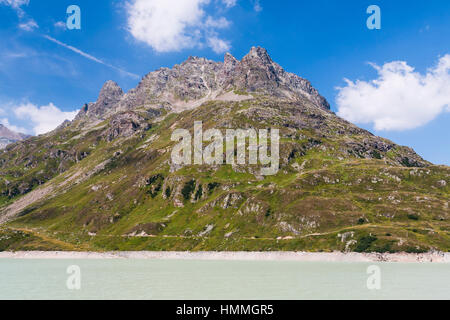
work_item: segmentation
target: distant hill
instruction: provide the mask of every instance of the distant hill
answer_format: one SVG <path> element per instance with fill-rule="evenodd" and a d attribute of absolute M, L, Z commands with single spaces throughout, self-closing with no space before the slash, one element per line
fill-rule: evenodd
<path fill-rule="evenodd" d="M 0 125 L 0 149 L 4 148 L 8 145 L 15 142 L 23 140 L 29 137 L 29 136 L 24 134 L 15 132 L 9 129 L 5 126 L 1 124 Z"/>

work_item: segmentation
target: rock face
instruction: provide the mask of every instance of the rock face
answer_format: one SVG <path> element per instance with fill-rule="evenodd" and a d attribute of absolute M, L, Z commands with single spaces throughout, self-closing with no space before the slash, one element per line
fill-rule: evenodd
<path fill-rule="evenodd" d="M 103 135 L 108 142 L 110 142 L 119 137 L 128 137 L 132 136 L 136 132 L 140 130 L 149 130 L 150 126 L 143 117 L 133 112 L 124 112 L 113 116 L 110 120 L 110 124 L 107 129 L 103 134 Z"/>
<path fill-rule="evenodd" d="M 87 104 L 82 108 L 77 116 L 76 120 L 84 117 L 85 116 L 96 119 L 104 119 L 107 115 L 111 115 L 115 110 L 114 106 L 120 101 L 124 94 L 123 90 L 113 81 L 107 81 L 103 86 L 100 92 L 98 99 L 96 103 Z"/>
<path fill-rule="evenodd" d="M 76 120 L 85 118 L 102 119 L 118 111 L 125 111 L 145 107 L 158 107 L 162 106 L 169 107 L 176 112 L 194 108 L 207 101 L 217 99 L 224 100 L 231 99 L 227 93 L 233 92 L 243 95 L 249 94 L 268 95 L 292 101 L 298 101 L 304 97 L 322 109 L 329 110 L 330 106 L 326 99 L 319 94 L 309 81 L 291 73 L 286 72 L 283 68 L 273 61 L 265 49 L 258 47 L 254 47 L 240 62 L 229 53 L 225 55 L 224 62 L 214 62 L 204 58 L 190 57 L 184 62 L 171 68 L 163 68 L 145 75 L 137 87 L 124 94 L 121 88 L 113 81 L 106 82 L 101 91 L 97 102 L 85 105 L 81 110 Z"/>
<path fill-rule="evenodd" d="M 318 106 L 325 109 L 330 109 L 329 103 L 312 86 L 309 81 L 291 73 L 286 72 L 283 68 L 273 61 L 265 49 L 258 47 L 253 47 L 249 53 L 239 63 L 229 56 L 224 64 L 229 71 L 223 74 L 225 76 L 219 78 L 222 87 L 227 89 L 234 88 L 245 91 L 266 93 L 281 98 L 285 98 L 296 101 L 301 97 L 305 97 L 310 100 Z"/>
<path fill-rule="evenodd" d="M 4 126 L 4 125 L 0 124 L 0 149 L 3 149 L 8 145 L 12 143 L 26 139 L 26 138 L 30 136 L 21 133 L 17 133 L 11 130 Z"/>

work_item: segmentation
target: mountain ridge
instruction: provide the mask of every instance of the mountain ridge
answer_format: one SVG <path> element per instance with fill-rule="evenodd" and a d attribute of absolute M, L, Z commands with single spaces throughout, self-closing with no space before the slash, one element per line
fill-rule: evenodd
<path fill-rule="evenodd" d="M 266 94 L 295 101 L 301 97 L 305 97 L 324 109 L 330 109 L 330 105 L 307 80 L 286 71 L 271 59 L 266 49 L 259 47 L 252 47 L 249 53 L 239 61 L 230 54 L 225 54 L 224 62 L 216 62 L 202 58 L 191 56 L 185 61 L 170 68 L 161 68 L 145 75 L 136 88 L 132 89 L 125 94 L 115 81 L 107 81 L 101 89 L 98 100 L 94 103 L 86 104 L 75 119 L 79 120 L 86 116 L 93 116 L 99 119 L 103 119 L 118 111 L 133 110 L 144 104 L 162 104 L 170 106 L 175 111 L 181 111 L 191 109 L 199 106 L 194 102 L 200 100 L 204 103 L 218 98 L 224 100 L 239 100 L 239 95 L 226 95 L 235 91 L 243 93 Z M 186 103 L 193 100 L 193 104 Z"/>

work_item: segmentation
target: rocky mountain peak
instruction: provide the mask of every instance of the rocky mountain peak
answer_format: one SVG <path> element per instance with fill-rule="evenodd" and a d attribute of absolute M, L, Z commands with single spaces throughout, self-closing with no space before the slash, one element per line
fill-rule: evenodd
<path fill-rule="evenodd" d="M 252 47 L 249 53 L 240 61 L 235 61 L 229 56 L 225 57 L 224 69 L 226 69 L 224 83 L 227 88 L 236 88 L 240 90 L 252 92 L 261 92 L 273 96 L 285 99 L 293 100 L 306 99 L 312 102 L 320 108 L 330 110 L 330 105 L 311 84 L 308 80 L 302 78 L 292 73 L 287 72 L 279 65 L 272 60 L 266 49 L 259 47 Z"/>
<path fill-rule="evenodd" d="M 244 62 L 252 61 L 256 61 L 263 64 L 272 64 L 273 62 L 270 56 L 265 48 L 259 47 L 252 47 L 250 51 L 242 60 Z"/>
<path fill-rule="evenodd" d="M 190 109 L 197 107 L 207 101 L 216 99 L 218 97 L 223 100 L 224 96 L 236 99 L 230 92 L 236 91 L 270 96 L 293 101 L 308 100 L 319 108 L 329 110 L 330 105 L 307 80 L 286 71 L 279 65 L 273 61 L 266 49 L 259 47 L 252 47 L 248 54 L 243 57 L 240 61 L 229 53 L 225 54 L 223 62 L 217 62 L 199 57 L 191 56 L 185 61 L 170 68 L 161 68 L 144 76 L 142 80 L 135 89 L 130 90 L 126 95 L 114 81 L 107 81 L 102 87 L 97 102 L 85 105 L 76 120 L 85 117 L 97 119 L 105 119 L 119 110 L 131 110 L 145 106 L 171 106 L 174 111 Z"/>
<path fill-rule="evenodd" d="M 198 61 L 202 62 L 207 60 L 204 58 L 199 57 L 195 56 L 189 56 L 188 58 L 183 64 L 195 62 L 200 62 Z"/>
<path fill-rule="evenodd" d="M 107 115 L 114 113 L 115 111 L 114 107 L 120 102 L 124 95 L 123 91 L 116 82 L 110 80 L 105 83 L 100 91 L 99 96 L 96 102 L 94 103 L 85 104 L 75 119 L 76 120 L 82 119 L 83 117 L 88 116 L 89 118 L 102 119 Z"/>
<path fill-rule="evenodd" d="M 110 80 L 110 81 L 105 82 L 100 92 L 99 97 L 97 102 L 105 102 L 107 103 L 112 102 L 116 102 L 122 97 L 124 93 L 123 91 L 116 82 Z"/>
<path fill-rule="evenodd" d="M 223 85 L 230 77 L 232 73 L 235 69 L 239 62 L 234 56 L 229 53 L 226 53 L 224 57 L 224 62 L 218 75 L 220 85 Z"/>
<path fill-rule="evenodd" d="M 224 57 L 224 65 L 235 65 L 240 62 L 231 54 L 230 53 L 226 53 Z"/>

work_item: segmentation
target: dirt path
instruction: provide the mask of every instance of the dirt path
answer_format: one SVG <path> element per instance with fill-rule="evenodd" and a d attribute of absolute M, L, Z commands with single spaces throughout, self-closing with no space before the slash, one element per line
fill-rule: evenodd
<path fill-rule="evenodd" d="M 22 232 L 36 237 L 45 242 L 53 244 L 58 248 L 63 248 L 64 250 L 71 251 L 75 251 L 88 250 L 88 246 L 83 246 L 80 248 L 78 248 L 74 245 L 48 236 L 44 234 L 40 233 L 33 229 L 25 228 L 13 228 L 9 227 L 9 229 Z"/>

